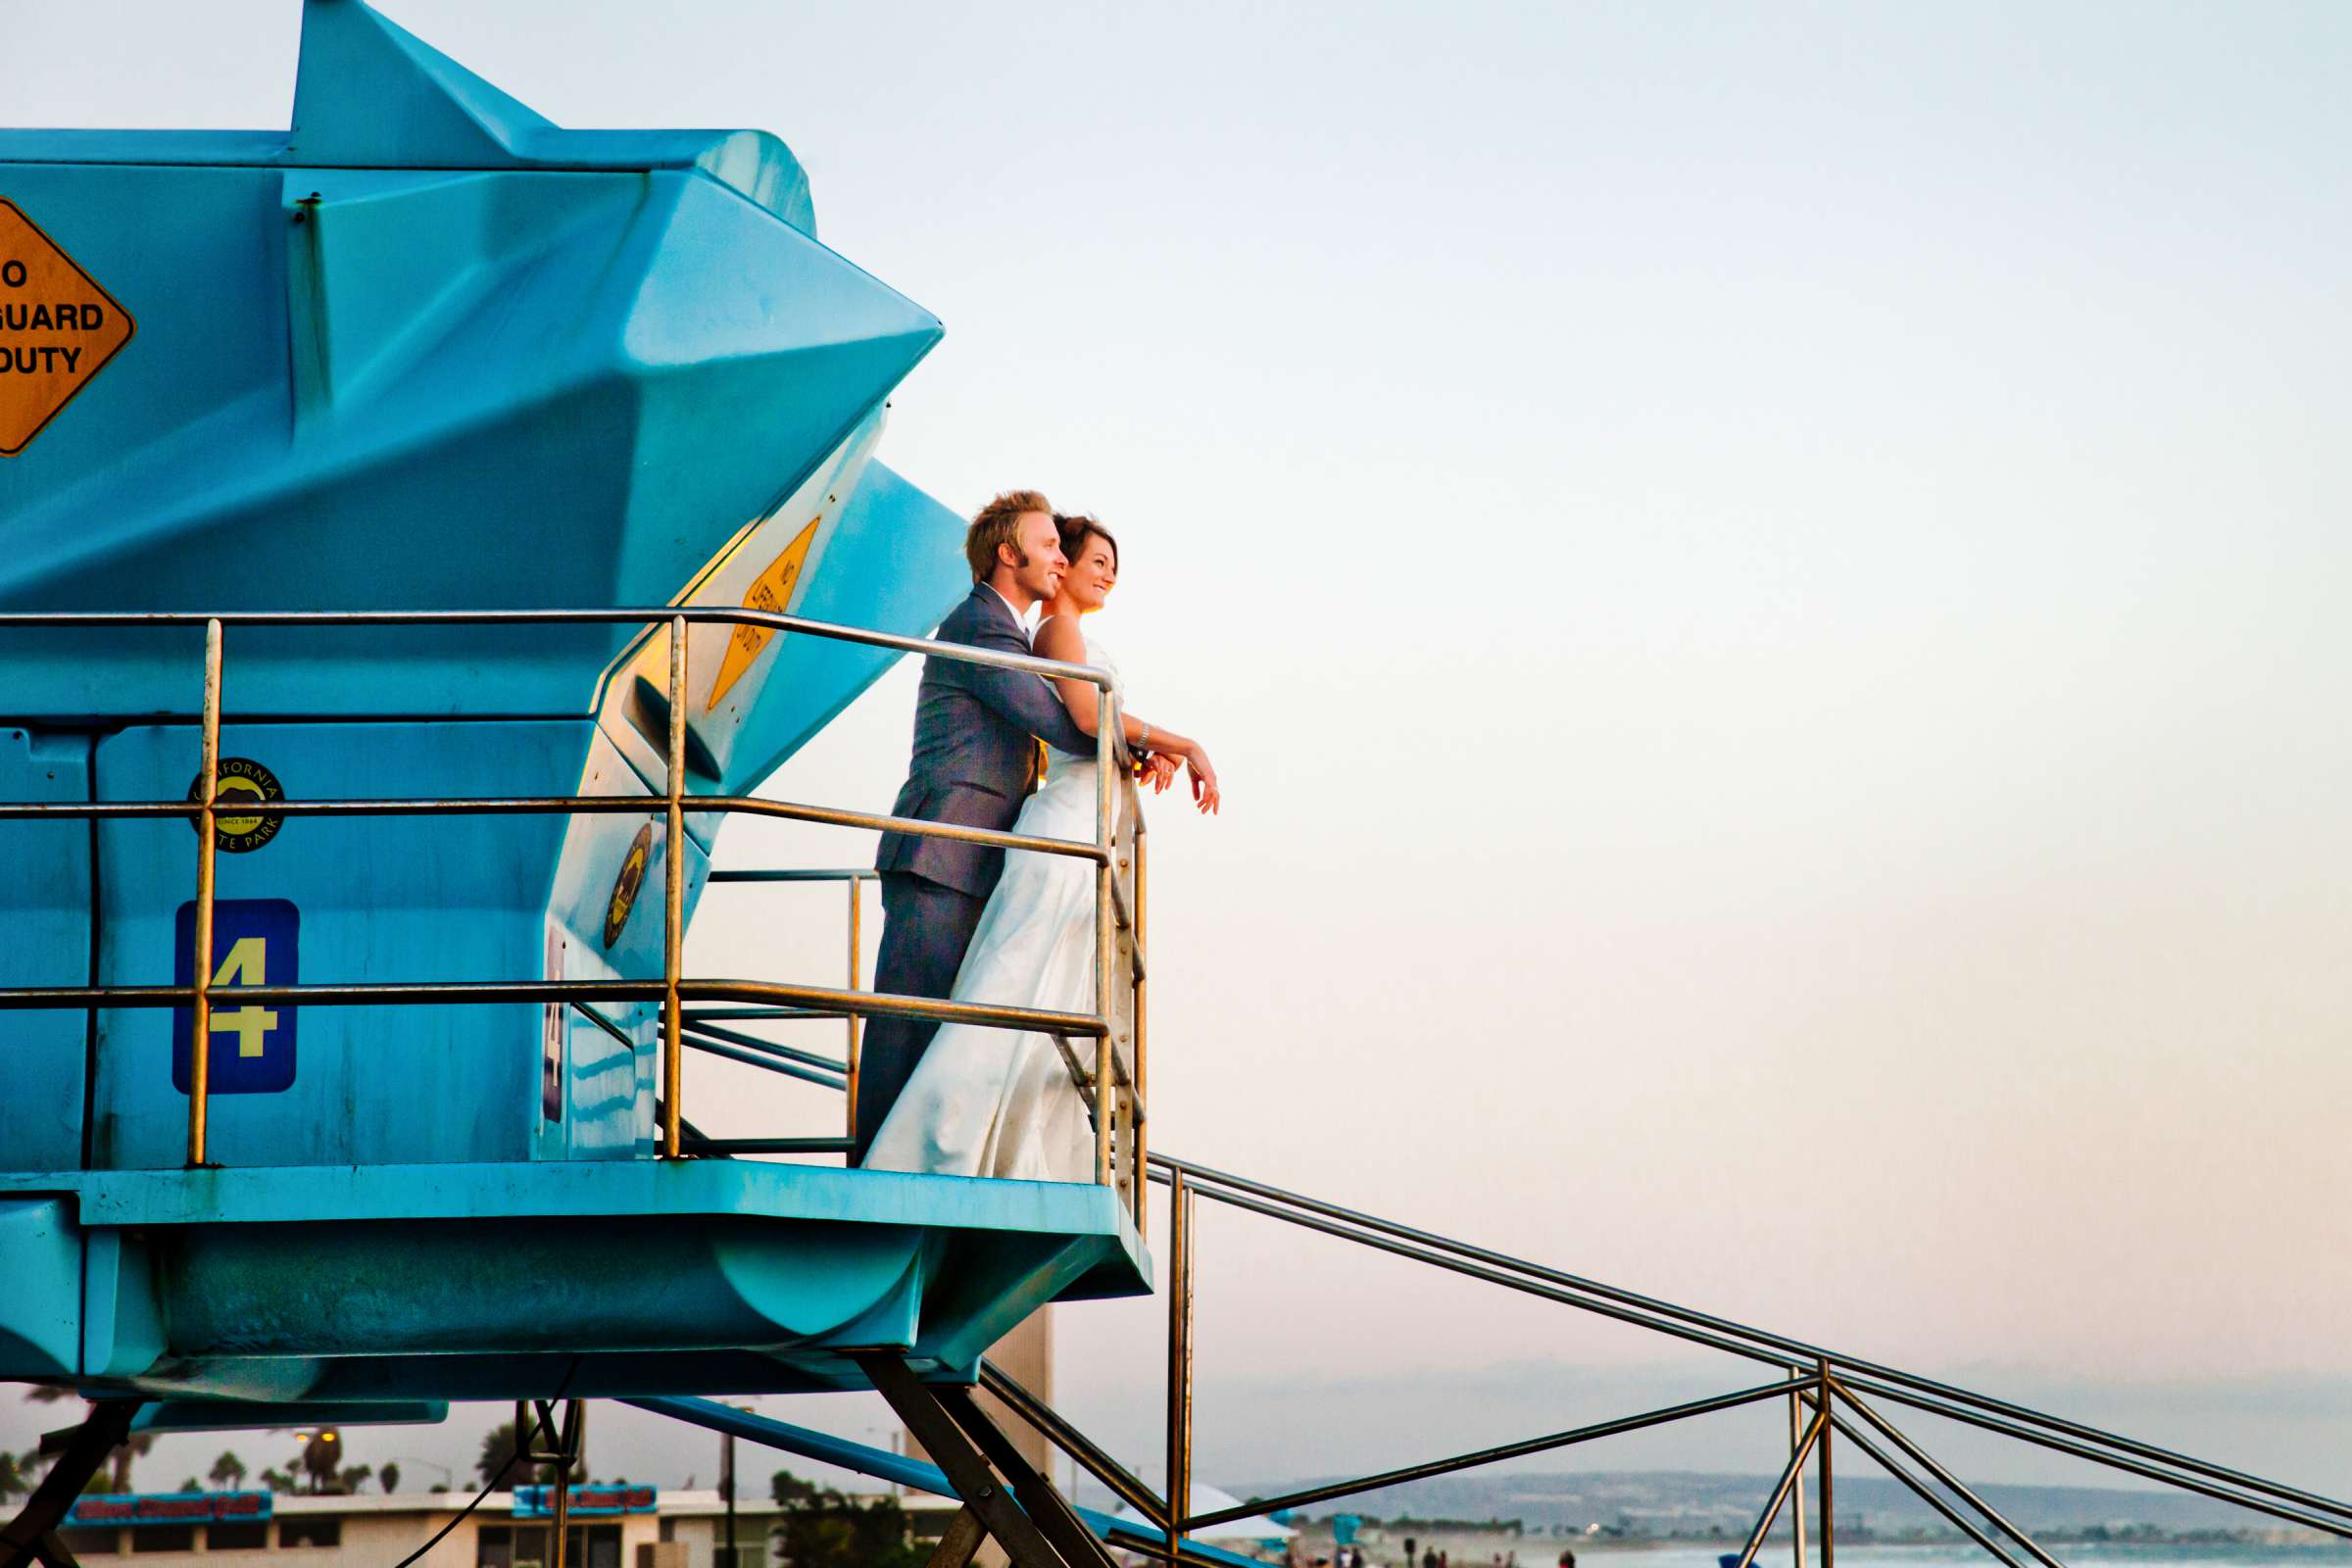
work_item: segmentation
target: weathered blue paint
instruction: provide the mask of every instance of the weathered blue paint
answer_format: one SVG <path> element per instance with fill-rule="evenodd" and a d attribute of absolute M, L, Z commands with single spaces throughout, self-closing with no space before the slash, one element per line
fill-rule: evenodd
<path fill-rule="evenodd" d="M 982 1350 L 1045 1300 L 1114 1278 L 1128 1294 L 1149 1290 L 1150 1260 L 1114 1194 L 1093 1185 L 991 1181 L 734 1161 L 637 1160 L 0 1174 L 0 1229 L 11 1254 L 56 1262 L 0 1300 L 0 1377 L 69 1377 L 85 1389 L 266 1401 L 629 1394 L 660 1390 L 787 1392 L 862 1386 L 841 1348 L 900 1346 L 934 1377 L 970 1379 Z M 86 1243 L 86 1280 L 55 1237 Z"/>
<path fill-rule="evenodd" d="M 0 986 L 85 985 L 91 972 L 91 827 L 83 821 L 0 821 Z M 0 1164 L 23 1169 L 73 1170 L 81 1165 L 88 1019 L 82 1012 L 45 1011 L 0 1018 L 0 1041 L 5 1041 L 7 1092 L 0 1095 Z M 87 735 L 46 734 L 14 725 L 0 729 L 0 796 L 22 802 L 62 802 L 89 800 L 92 742 Z"/>

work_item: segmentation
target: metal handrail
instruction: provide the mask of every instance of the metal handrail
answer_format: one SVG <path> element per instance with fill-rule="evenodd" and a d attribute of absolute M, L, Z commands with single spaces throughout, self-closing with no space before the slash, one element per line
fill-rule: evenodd
<path fill-rule="evenodd" d="M 2020 1568 L 1988 1532 L 1969 1522 L 1943 1495 L 1873 1444 L 1839 1412 L 1849 1411 L 2025 1551 L 2038 1568 L 2057 1568 L 2053 1558 L 1859 1396 L 1865 1394 L 2351 1541 L 2350 1503 L 1862 1359 L 1822 1350 L 1798 1341 L 1180 1159 L 1152 1154 L 1149 1177 L 1169 1187 L 1174 1228 L 1169 1249 L 1168 1497 L 1147 1512 L 1169 1540 L 1272 1508 L 1317 1502 L 1787 1395 L 1791 1401 L 1791 1453 L 1737 1561 L 1749 1568 L 1784 1505 L 1796 1502 L 1798 1562 L 1803 1563 L 1802 1492 L 1793 1485 L 1810 1456 L 1822 1472 L 1822 1561 L 1831 1561 L 1835 1532 L 1830 1495 L 1831 1433 L 1840 1433 L 2008 1568 Z M 1788 1380 L 1518 1443 L 1369 1475 L 1195 1515 L 1186 1511 L 1192 1463 L 1192 1322 L 1196 1254 L 1193 1207 L 1202 1198 L 1369 1248 L 1781 1367 Z M 1050 1438 L 1067 1447 L 1066 1438 L 1041 1423 Z"/>
<path fill-rule="evenodd" d="M 661 813 L 665 825 L 663 970 L 661 982 L 612 980 L 237 987 L 240 999 L 291 1004 L 443 1004 L 537 1001 L 581 1006 L 598 1000 L 662 1004 L 661 1156 L 685 1156 L 682 1095 L 687 1001 L 743 1002 L 844 1019 L 849 1037 L 844 1078 L 854 1138 L 861 1018 L 900 1016 L 1094 1039 L 1097 1182 L 1121 1187 L 1140 1222 L 1143 1195 L 1139 1077 L 1122 1059 L 1121 994 L 1130 1001 L 1132 1032 L 1141 1039 L 1140 890 L 1131 905 L 1117 865 L 1118 806 L 1125 804 L 1140 874 L 1140 821 L 1112 675 L 1102 668 L 747 609 L 663 607 L 591 610 L 151 612 L 0 612 L 0 630 L 203 627 L 205 636 L 200 790 L 192 802 L 0 803 L 0 820 L 190 818 L 198 830 L 198 880 L 189 986 L 0 987 L 0 1008 L 189 1006 L 193 1015 L 187 1164 L 208 1165 L 210 1025 L 224 632 L 227 627 L 639 625 L 646 632 L 623 647 L 611 668 L 622 667 L 662 623 L 669 643 L 665 789 L 658 798 L 553 796 L 236 802 L 239 817 Z M 1094 843 L 749 797 L 694 796 L 686 786 L 687 629 L 698 624 L 748 626 L 1092 684 L 1097 688 L 1098 812 Z M 861 885 L 873 872 L 713 873 L 710 880 L 845 880 L 850 884 L 847 990 L 734 980 L 690 980 L 682 974 L 685 813 L 746 814 L 949 840 L 1085 859 L 1096 865 L 1097 994 L 1091 1014 L 1000 1006 L 860 991 Z M 763 1065 L 788 1066 L 705 1037 L 695 1045 Z M 1125 986 L 1111 972 L 1122 950 L 1132 953 Z"/>
<path fill-rule="evenodd" d="M 715 607 L 663 607 L 657 609 L 630 609 L 379 612 L 0 612 L 0 629 L 113 629 L 146 627 L 257 627 L 630 624 L 650 626 L 656 621 L 755 626 L 781 632 L 799 632 L 832 640 L 1066 679 L 1077 679 L 1109 691 L 1116 677 L 1098 667 L 760 611 Z"/>
<path fill-rule="evenodd" d="M 669 995 L 664 979 L 454 982 L 387 982 L 236 986 L 237 999 L 262 1004 L 455 1005 L 503 1003 L 659 1002 Z M 1089 1014 L 761 981 L 725 979 L 682 979 L 676 988 L 681 1001 L 800 1002 L 864 1017 L 906 1017 L 1030 1032 L 1060 1032 L 1100 1040 L 1106 1030 L 1102 1018 Z M 0 988 L 0 1010 L 99 1007 L 132 1009 L 189 1004 L 199 993 L 195 985 L 107 986 Z"/>
<path fill-rule="evenodd" d="M 2052 1433 L 2112 1446 L 2121 1452 L 2352 1518 L 2352 1505 L 1833 1349 L 1554 1269 L 1189 1161 L 1152 1156 L 1155 1182 L 1180 1173 L 1195 1190 L 1227 1203 L 1441 1266 L 1767 1363 L 1830 1363 L 1852 1388 L 1868 1388 L 1867 1378 L 1883 1379 L 1913 1394 L 1945 1398 L 2014 1424 L 2040 1425 Z"/>
<path fill-rule="evenodd" d="M 235 816 L 342 817 L 446 815 L 659 815 L 667 808 L 661 797 L 522 797 L 319 799 L 236 802 L 228 808 Z M 686 795 L 694 813 L 745 814 L 935 838 L 1101 861 L 1107 853 L 1099 845 L 882 814 L 747 797 Z M 0 803 L 0 820 L 57 817 L 100 820 L 153 817 L 201 817 L 208 808 L 202 801 Z"/>

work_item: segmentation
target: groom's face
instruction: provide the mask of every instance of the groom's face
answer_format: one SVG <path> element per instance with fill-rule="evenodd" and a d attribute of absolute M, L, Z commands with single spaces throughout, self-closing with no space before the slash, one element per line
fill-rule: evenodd
<path fill-rule="evenodd" d="M 1059 547 L 1058 536 L 1052 514 L 1044 512 L 1033 512 L 1021 515 L 1016 535 L 1022 563 L 1014 567 L 1014 579 L 1034 600 L 1051 600 L 1058 592 L 1068 564 Z"/>

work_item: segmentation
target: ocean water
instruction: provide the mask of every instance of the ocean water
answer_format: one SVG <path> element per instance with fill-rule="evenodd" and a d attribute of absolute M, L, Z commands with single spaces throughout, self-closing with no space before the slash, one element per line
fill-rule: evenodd
<path fill-rule="evenodd" d="M 2083 1544 L 2044 1542 L 2044 1549 L 2070 1568 L 2352 1568 L 2352 1543 L 2322 1544 Z M 1996 1560 L 1970 1543 L 1839 1544 L 1836 1552 L 1837 1568 L 1999 1568 Z M 1618 1545 L 1597 1543 L 1576 1545 L 1578 1568 L 1718 1568 L 1719 1556 L 1738 1547 L 1703 1544 Z M 1519 1568 L 1554 1568 L 1562 1542 L 1532 1536 L 1502 1549 L 1516 1551 Z M 1756 1568 L 1791 1568 L 1791 1551 L 1786 1541 L 1770 1544 L 1756 1558 Z M 1491 1550 L 1453 1550 L 1450 1568 L 1491 1568 Z M 1808 1555 L 1807 1568 L 1819 1568 L 1817 1551 Z M 1377 1544 L 1367 1554 L 1378 1557 Z"/>
<path fill-rule="evenodd" d="M 1648 1544 L 1573 1541 L 1531 1534 L 1517 1539 L 1492 1533 L 1443 1531 L 1417 1533 L 1426 1545 L 1447 1551 L 1451 1568 L 1490 1568 L 1515 1553 L 1517 1568 L 1555 1568 L 1562 1545 L 1574 1544 L 1578 1568 L 1719 1568 L 1719 1558 L 1738 1545 L 1683 1543 Z M 2352 1568 L 2352 1543 L 2303 1544 L 2205 1543 L 2175 1544 L 2128 1543 L 2082 1544 L 2044 1541 L 2044 1549 L 2069 1568 Z M 1836 1552 L 1837 1568 L 1999 1568 L 1996 1560 L 1968 1542 L 1925 1544 L 1840 1544 Z M 1400 1542 L 1383 1539 L 1376 1529 L 1362 1542 L 1369 1565 L 1386 1568 L 1400 1561 Z M 1311 1524 L 1299 1544 L 1302 1564 L 1330 1551 L 1328 1530 Z M 1769 1544 L 1756 1559 L 1756 1568 L 1792 1568 L 1790 1545 L 1783 1539 Z M 1806 1559 L 1806 1568 L 1819 1568 L 1818 1545 Z"/>

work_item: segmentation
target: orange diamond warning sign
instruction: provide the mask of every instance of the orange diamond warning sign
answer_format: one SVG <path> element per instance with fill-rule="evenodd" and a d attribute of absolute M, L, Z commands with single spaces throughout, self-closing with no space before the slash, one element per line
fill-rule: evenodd
<path fill-rule="evenodd" d="M 0 455 L 15 457 L 131 337 L 135 324 L 122 307 L 12 202 L 0 197 Z"/>
<path fill-rule="evenodd" d="M 777 613 L 788 612 L 793 591 L 822 518 L 814 518 L 764 570 L 748 591 L 742 603 L 745 609 Z M 721 666 L 706 705 L 706 711 L 714 709 L 728 691 L 759 658 L 775 634 L 775 628 L 738 624 L 733 632 L 721 661 Z"/>

